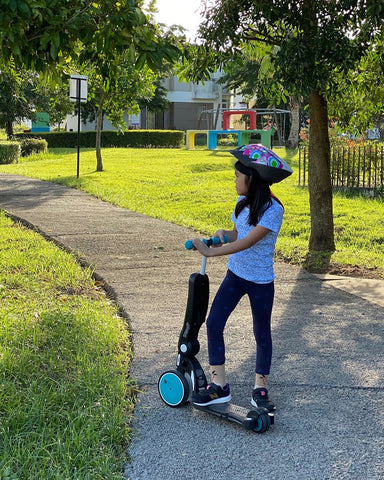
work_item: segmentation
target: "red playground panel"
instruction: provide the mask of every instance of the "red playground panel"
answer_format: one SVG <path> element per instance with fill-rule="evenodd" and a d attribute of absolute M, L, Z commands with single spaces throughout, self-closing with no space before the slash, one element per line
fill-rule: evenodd
<path fill-rule="evenodd" d="M 223 130 L 229 130 L 230 128 L 230 115 L 248 115 L 250 118 L 250 130 L 256 130 L 256 111 L 248 110 L 232 110 L 230 111 L 224 111 L 223 114 Z"/>

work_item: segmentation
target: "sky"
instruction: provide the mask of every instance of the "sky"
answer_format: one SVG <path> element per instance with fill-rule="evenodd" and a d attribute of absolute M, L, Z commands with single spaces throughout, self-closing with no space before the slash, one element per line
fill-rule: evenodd
<path fill-rule="evenodd" d="M 159 23 L 163 23 L 169 25 L 176 24 L 181 25 L 188 30 L 186 33 L 187 39 L 192 40 L 194 39 L 198 26 L 201 22 L 202 19 L 199 14 L 202 8 L 203 2 L 202 0 L 157 0 L 156 4 L 159 11 L 156 15 L 156 19 Z"/>

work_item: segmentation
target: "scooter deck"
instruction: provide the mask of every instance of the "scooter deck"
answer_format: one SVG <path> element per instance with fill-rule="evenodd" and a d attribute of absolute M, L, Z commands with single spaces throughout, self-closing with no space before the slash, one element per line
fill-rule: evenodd
<path fill-rule="evenodd" d="M 193 404 L 194 408 L 199 410 L 216 416 L 225 420 L 231 421 L 241 425 L 247 429 L 254 429 L 258 432 L 257 419 L 261 416 L 268 416 L 269 418 L 267 429 L 270 425 L 274 424 L 274 414 L 269 412 L 266 408 L 261 408 L 254 410 L 249 410 L 243 407 L 230 403 L 223 403 L 221 404 L 213 404 L 206 406 L 200 406 Z"/>

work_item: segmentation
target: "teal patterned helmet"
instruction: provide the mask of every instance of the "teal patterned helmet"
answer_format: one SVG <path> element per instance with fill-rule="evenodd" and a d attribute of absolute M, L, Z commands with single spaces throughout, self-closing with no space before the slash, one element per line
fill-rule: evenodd
<path fill-rule="evenodd" d="M 236 157 L 243 165 L 251 169 L 255 169 L 263 180 L 270 184 L 277 183 L 281 181 L 293 173 L 293 171 L 289 165 L 271 150 L 261 144 L 249 144 L 230 151 L 230 153 Z"/>

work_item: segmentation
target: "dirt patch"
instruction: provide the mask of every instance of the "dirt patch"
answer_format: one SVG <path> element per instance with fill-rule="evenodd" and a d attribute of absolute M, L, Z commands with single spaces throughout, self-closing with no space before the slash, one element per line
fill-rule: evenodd
<path fill-rule="evenodd" d="M 330 256 L 321 255 L 309 256 L 303 261 L 297 258 L 287 258 L 281 255 L 277 255 L 277 260 L 285 263 L 299 266 L 310 273 L 321 274 L 328 274 L 349 277 L 384 280 L 384 270 L 377 268 L 367 268 L 356 265 L 348 265 L 330 261 Z"/>
<path fill-rule="evenodd" d="M 350 265 L 342 265 L 335 263 L 331 263 L 328 268 L 326 273 L 335 275 L 353 277 L 372 279 L 377 279 L 384 280 L 384 272 L 377 268 L 375 269 L 370 269 L 358 266 Z"/>

